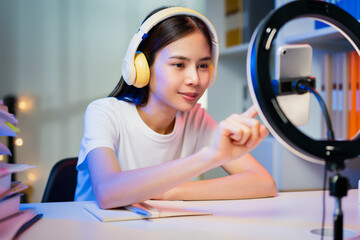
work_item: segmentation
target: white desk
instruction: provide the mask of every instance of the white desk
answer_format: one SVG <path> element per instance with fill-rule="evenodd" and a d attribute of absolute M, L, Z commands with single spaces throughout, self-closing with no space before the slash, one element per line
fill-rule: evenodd
<path fill-rule="evenodd" d="M 287 239 L 320 239 L 320 236 L 309 232 L 313 229 L 321 228 L 322 210 L 322 191 L 309 191 L 307 192 L 297 192 L 279 193 L 277 197 L 271 198 L 240 200 L 212 201 L 191 201 L 196 208 L 214 213 L 214 215 L 157 219 L 102 223 L 82 207 L 85 202 L 46 203 L 21 204 L 21 208 L 36 207 L 38 213 L 43 213 L 45 216 L 24 232 L 19 239 L 29 239 L 33 240 L 50 239 L 102 239 L 180 239 L 204 239 L 208 240 L 217 239 L 221 240 L 234 239 L 267 239 Z M 344 229 L 360 235 L 360 207 L 357 190 L 350 190 L 347 197 L 342 198 L 342 207 L 344 214 Z M 333 228 L 334 198 L 326 193 L 326 228 Z M 345 239 L 360 239 L 359 237 Z M 325 237 L 325 239 L 332 239 L 332 237 Z"/>

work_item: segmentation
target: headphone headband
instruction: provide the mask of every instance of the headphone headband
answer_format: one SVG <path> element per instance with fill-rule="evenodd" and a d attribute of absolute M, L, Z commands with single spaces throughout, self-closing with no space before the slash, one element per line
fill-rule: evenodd
<path fill-rule="evenodd" d="M 210 32 L 212 47 L 211 57 L 214 68 L 209 86 L 212 85 L 216 77 L 216 72 L 219 52 L 218 39 L 216 32 L 213 26 L 209 20 L 199 13 L 191 9 L 182 7 L 172 7 L 161 10 L 150 16 L 147 20 L 143 22 L 138 31 L 132 38 L 128 47 L 124 60 L 122 64 L 122 74 L 124 79 L 128 85 L 134 85 L 137 77 L 137 72 L 134 61 L 136 53 L 136 51 L 142 40 L 146 38 L 148 32 L 156 25 L 160 22 L 164 20 L 173 16 L 180 15 L 194 16 L 202 20 L 205 24 Z"/>

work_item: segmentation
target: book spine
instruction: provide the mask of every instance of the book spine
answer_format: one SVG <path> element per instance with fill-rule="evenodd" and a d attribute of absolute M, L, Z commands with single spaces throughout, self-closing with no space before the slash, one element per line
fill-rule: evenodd
<path fill-rule="evenodd" d="M 357 68 L 356 66 L 357 72 L 357 76 L 356 93 L 356 104 L 357 118 L 356 131 L 355 135 L 360 129 L 360 69 L 360 56 L 355 51 L 355 56 L 357 59 Z"/>
<path fill-rule="evenodd" d="M 358 122 L 357 118 L 358 113 L 357 108 L 358 110 L 358 105 L 357 101 L 359 89 L 358 91 L 358 83 L 357 79 L 359 75 L 358 72 L 359 62 L 357 52 L 353 51 L 349 53 L 349 66 L 350 88 L 350 102 L 349 123 L 349 132 L 348 137 L 351 138 L 355 135 L 358 129 Z"/>
<path fill-rule="evenodd" d="M 332 65 L 333 73 L 332 72 L 333 76 L 332 97 L 332 113 L 333 113 L 332 117 L 332 121 L 334 133 L 336 138 L 341 138 L 341 137 L 340 124 L 341 126 L 339 115 L 340 117 L 341 112 L 341 108 L 340 108 L 342 97 L 341 98 L 341 93 L 339 75 L 339 66 L 340 68 L 339 62 L 339 58 L 338 54 L 333 54 L 333 61 Z"/>
<path fill-rule="evenodd" d="M 342 84 L 342 92 L 343 98 L 342 96 L 343 101 L 342 110 L 342 117 L 341 115 L 342 121 L 342 131 L 341 129 L 343 139 L 347 139 L 348 137 L 348 121 L 349 112 L 348 114 L 349 104 L 349 82 L 348 78 L 349 74 L 348 69 L 348 62 L 347 53 L 343 52 L 344 53 L 340 53 L 340 58 L 341 60 L 340 65 L 341 73 L 340 71 L 340 76 Z"/>
<path fill-rule="evenodd" d="M 243 43 L 243 28 L 244 24 L 243 19 L 243 0 L 226 0 L 225 2 L 226 34 L 226 47 L 229 47 L 241 44 Z"/>
<path fill-rule="evenodd" d="M 324 92 L 324 97 L 328 112 L 330 117 L 333 115 L 332 106 L 332 93 L 333 89 L 332 84 L 333 80 L 332 73 L 332 58 L 331 54 L 325 54 L 322 58 L 322 81 Z M 323 121 L 322 126 L 324 126 L 323 129 L 323 134 L 322 134 L 324 138 L 327 138 L 327 132 L 326 125 L 323 118 L 322 117 Z"/>

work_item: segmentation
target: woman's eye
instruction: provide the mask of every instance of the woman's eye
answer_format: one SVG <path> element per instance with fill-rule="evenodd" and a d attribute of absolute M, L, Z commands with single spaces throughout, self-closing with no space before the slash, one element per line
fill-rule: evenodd
<path fill-rule="evenodd" d="M 177 63 L 175 64 L 172 65 L 178 68 L 184 68 L 184 64 L 180 63 Z"/>
<path fill-rule="evenodd" d="M 198 68 L 202 69 L 206 69 L 209 68 L 209 64 L 201 64 L 201 66 L 200 64 Z"/>

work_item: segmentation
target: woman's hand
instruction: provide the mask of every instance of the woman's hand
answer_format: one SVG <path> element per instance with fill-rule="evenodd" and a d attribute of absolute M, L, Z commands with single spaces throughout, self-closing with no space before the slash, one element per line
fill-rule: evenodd
<path fill-rule="evenodd" d="M 268 134 L 268 132 L 264 125 L 261 125 L 259 121 L 253 118 L 258 114 L 254 106 L 253 106 L 241 114 L 234 114 L 227 118 L 227 119 L 220 122 L 216 136 L 212 148 L 215 152 L 217 160 L 221 162 L 221 164 L 225 163 L 243 155 L 249 152 L 261 142 Z"/>

